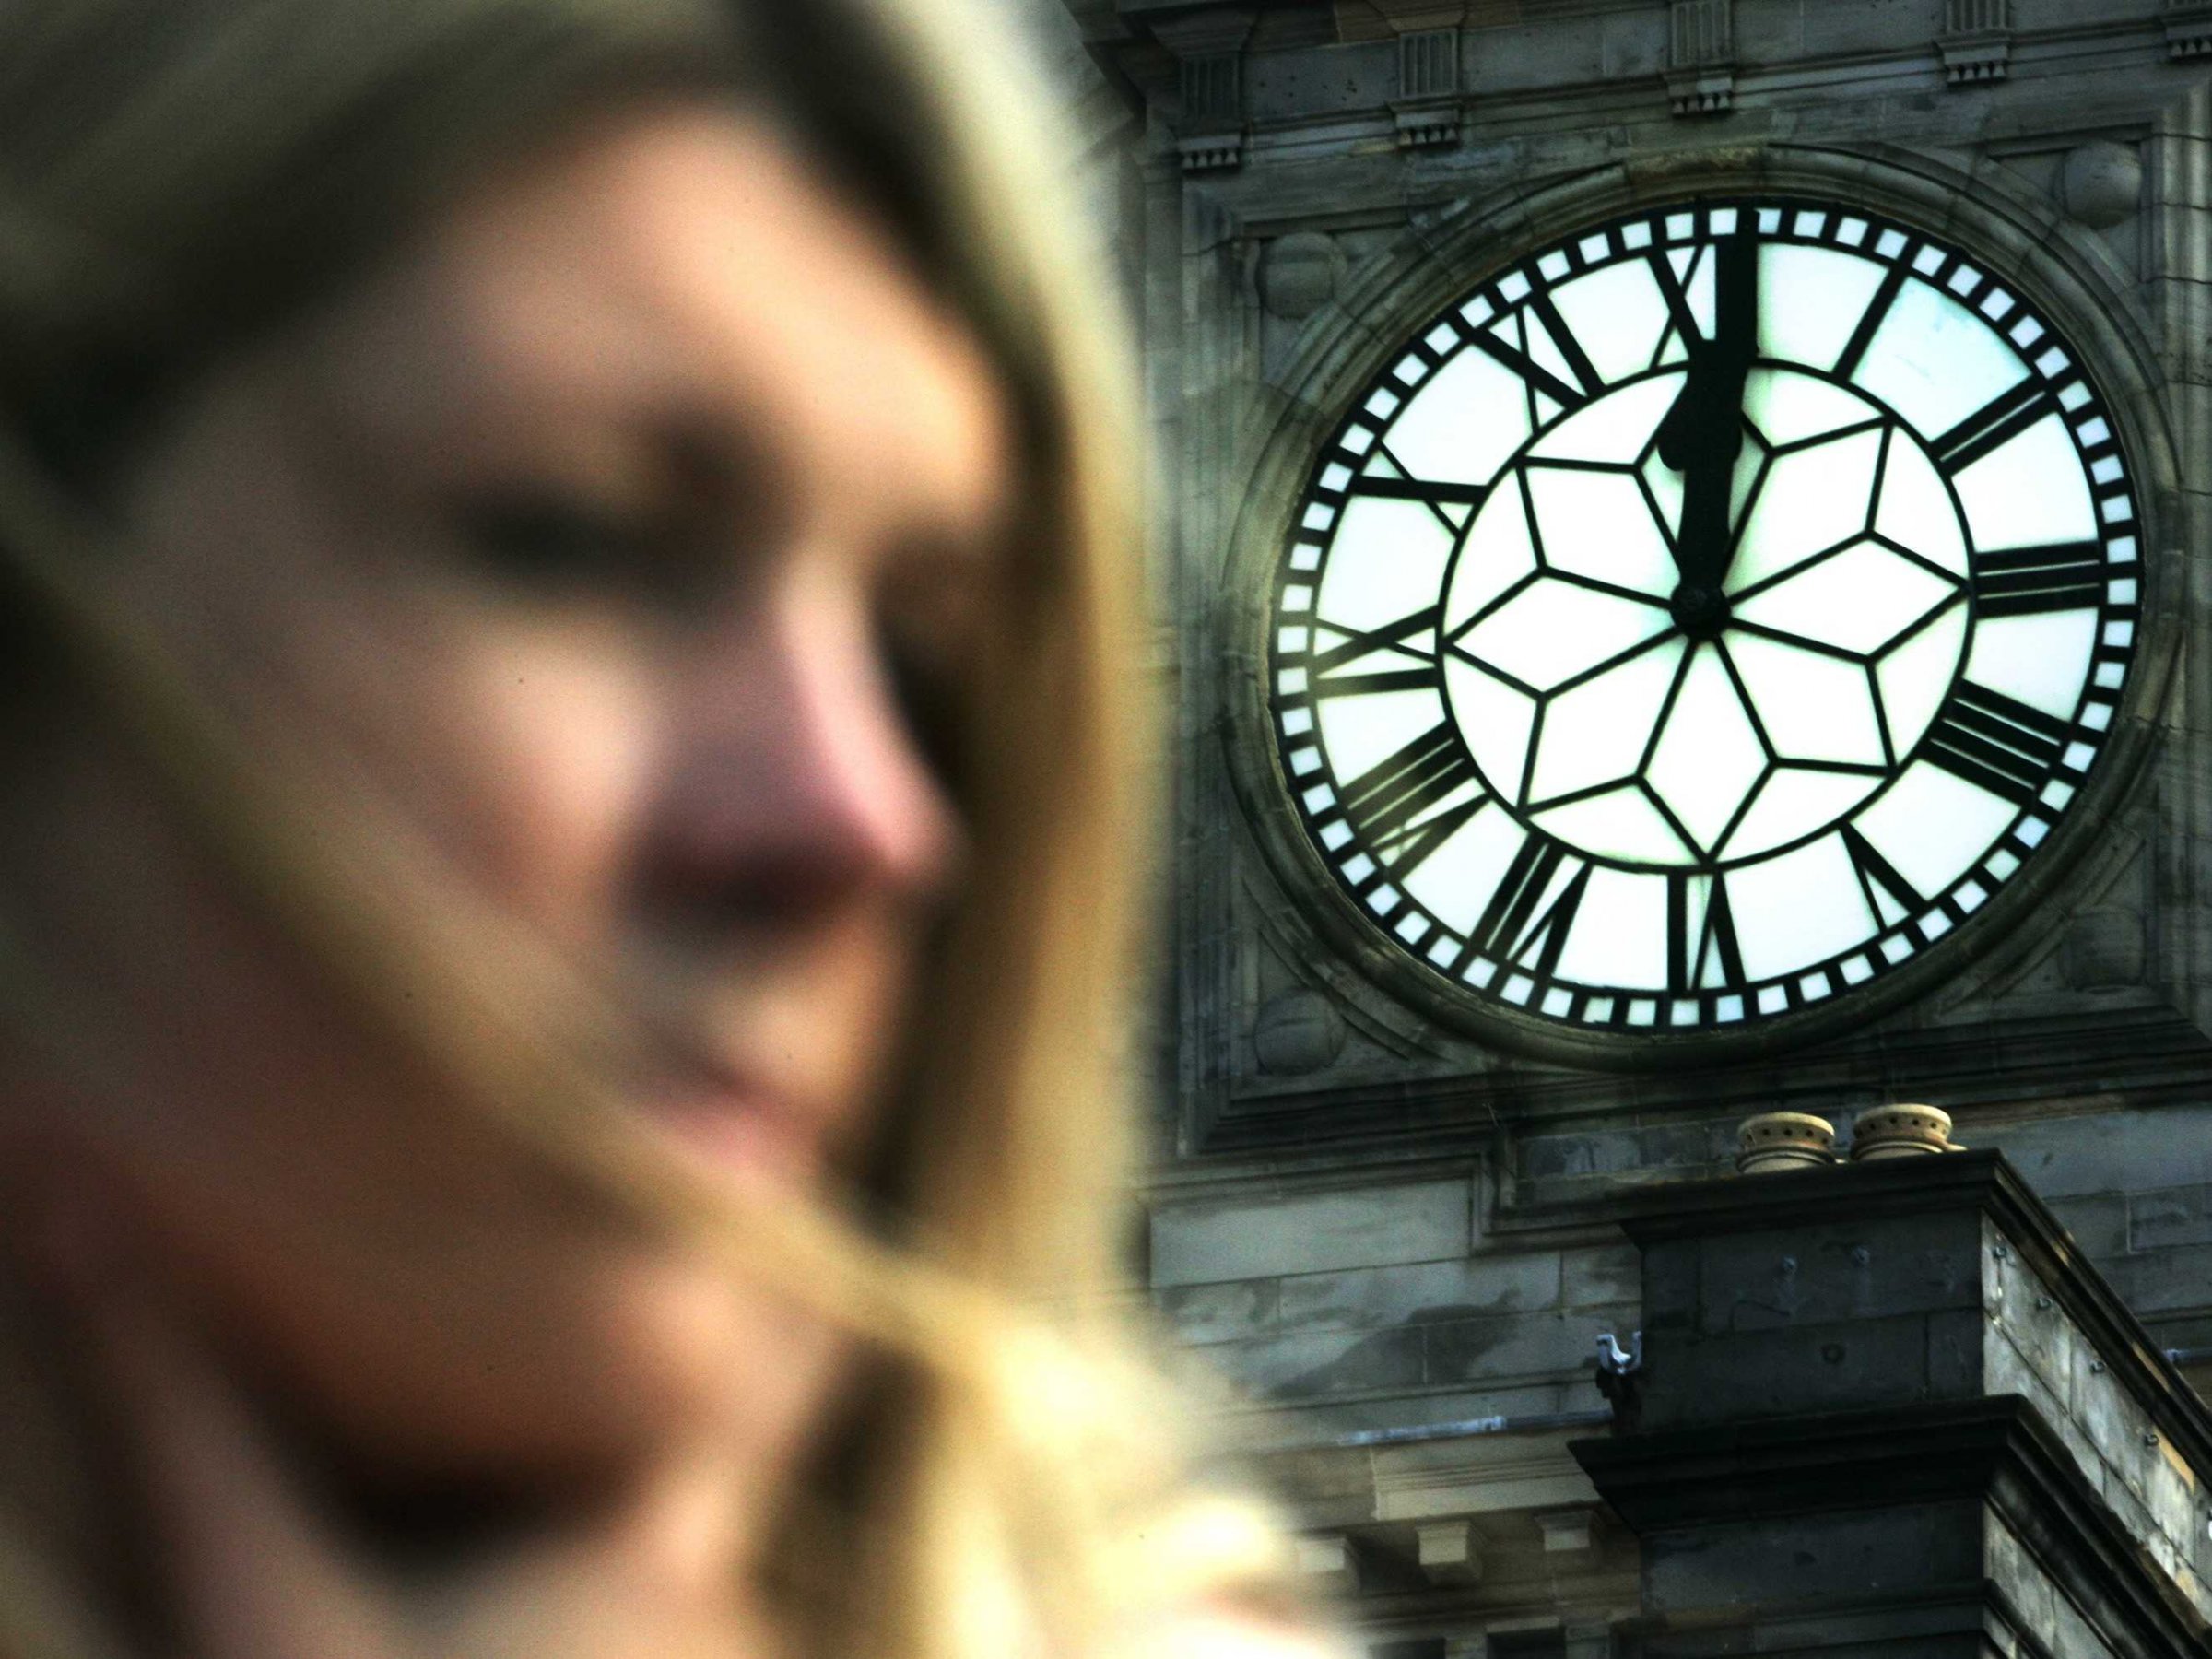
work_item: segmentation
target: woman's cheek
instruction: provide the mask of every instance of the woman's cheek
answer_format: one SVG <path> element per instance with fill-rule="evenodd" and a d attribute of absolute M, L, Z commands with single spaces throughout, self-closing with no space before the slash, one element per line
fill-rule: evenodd
<path fill-rule="evenodd" d="M 606 1460 L 714 1416 L 762 1353 L 785 1346 L 778 1313 L 692 1257 L 633 1231 L 521 1156 L 503 1135 L 463 1108 L 431 1070 L 365 1030 L 342 990 L 244 906 L 123 769 L 92 765 L 53 788 L 56 834 L 16 844 L 15 874 L 34 893 L 70 998 L 109 1033 L 100 1076 L 66 1100 L 66 1126 L 118 1199 L 112 1218 L 127 1246 L 207 1321 L 210 1330 L 365 1453 L 427 1475 L 495 1469 L 515 1475 Z"/>
<path fill-rule="evenodd" d="M 392 751 L 408 774 L 394 781 L 436 841 L 448 849 L 489 900 L 541 930 L 554 947 L 576 951 L 587 962 L 604 960 L 618 942 L 623 895 L 656 773 L 664 764 L 666 724 L 650 648 L 620 618 L 585 614 L 533 618 L 456 606 L 429 622 L 435 635 L 411 670 L 416 684 L 398 710 L 407 729 L 395 733 Z"/>

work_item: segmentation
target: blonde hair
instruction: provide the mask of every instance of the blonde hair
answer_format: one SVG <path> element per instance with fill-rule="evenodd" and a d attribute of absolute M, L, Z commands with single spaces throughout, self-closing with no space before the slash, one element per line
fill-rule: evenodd
<path fill-rule="evenodd" d="M 802 1650 L 953 1656 L 1008 1650 L 1006 1619 L 1034 1620 L 1079 1649 L 1136 1601 L 1276 1583 L 1266 1529 L 1193 1501 L 1183 1453 L 1166 1441 L 1137 1347 L 1114 1313 L 1114 1238 L 1131 1153 L 1120 1051 L 1137 971 L 1131 850 L 1143 841 L 1147 712 L 1129 659 L 1136 609 L 1131 407 L 1094 261 L 1070 214 L 1049 117 L 992 54 L 999 30 L 946 0 L 809 0 L 764 19 L 730 0 L 24 0 L 0 20 L 0 403 L 18 436 L 0 445 L 6 595 L 66 679 L 126 722 L 204 837 L 254 895 L 532 1155 L 555 1160 L 643 1214 L 721 1242 L 735 1267 L 810 1298 L 900 1359 L 897 1388 L 855 1426 L 857 1473 L 794 1493 L 784 1567 Z M 594 1029 L 589 1000 L 477 906 L 425 902 L 441 876 L 375 838 L 343 832 L 366 807 L 302 753 L 270 760 L 199 705 L 153 635 L 98 605 L 77 573 L 99 554 L 78 492 L 199 368 L 364 265 L 476 167 L 611 98 L 670 89 L 731 90 L 766 104 L 890 223 L 992 352 L 1029 435 L 1037 522 L 1006 642 L 970 688 L 966 798 L 978 870 L 936 963 L 900 1109 L 911 1139 L 888 1244 L 826 1214 L 729 1206 L 687 1186 L 588 1093 L 551 1032 Z M 40 1574 L 7 1535 L 0 1489 L 0 1642 L 81 1654 L 53 1594 L 10 1595 Z M 836 1585 L 805 1573 L 806 1539 L 831 1526 L 871 1567 Z M 12 1016 L 35 1019 L 36 964 L 4 964 Z"/>

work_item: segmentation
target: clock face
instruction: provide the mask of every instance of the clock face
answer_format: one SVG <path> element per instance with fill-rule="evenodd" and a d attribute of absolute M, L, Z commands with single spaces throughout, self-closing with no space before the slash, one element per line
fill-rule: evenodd
<path fill-rule="evenodd" d="M 1279 560 L 1272 613 L 1271 711 L 1283 775 L 1314 852 L 1397 963 L 1462 1006 L 1591 1034 L 1718 1036 L 1833 1007 L 1966 928 L 2038 857 L 2100 761 L 2137 647 L 2141 543 L 2127 457 L 2079 350 L 1969 253 L 1873 215 L 1812 201 L 1724 200 L 1633 217 L 1562 243 L 1491 279 L 1422 331 L 1362 394 L 1319 459 Z"/>

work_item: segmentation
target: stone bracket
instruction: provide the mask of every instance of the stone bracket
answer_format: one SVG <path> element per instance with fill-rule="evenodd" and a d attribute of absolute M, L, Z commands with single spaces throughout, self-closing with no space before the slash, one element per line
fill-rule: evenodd
<path fill-rule="evenodd" d="M 1734 107 L 1735 84 L 1732 0 L 1675 0 L 1671 6 L 1669 59 L 1665 78 L 1673 113 L 1677 117 L 1722 114 Z"/>
<path fill-rule="evenodd" d="M 2014 23 L 2011 0 L 1947 0 L 1945 28 L 1936 41 L 1946 69 L 1947 83 L 1957 88 L 2007 79 L 2013 49 Z"/>
<path fill-rule="evenodd" d="M 2212 56 L 2212 5 L 2204 0 L 2165 0 L 2163 20 L 2170 58 L 2178 62 Z"/>
<path fill-rule="evenodd" d="M 1479 1541 L 1468 1518 L 1461 1517 L 1418 1523 L 1416 1526 L 1418 1562 L 1425 1577 L 1432 1583 L 1472 1582 L 1481 1578 L 1482 1563 Z"/>
<path fill-rule="evenodd" d="M 1244 160 L 1245 134 L 1241 130 L 1190 135 L 1178 139 L 1177 147 L 1182 169 L 1187 173 L 1229 171 L 1240 168 Z"/>
<path fill-rule="evenodd" d="M 1238 168 L 1244 160 L 1248 129 L 1243 53 L 1255 15 L 1248 8 L 1218 12 L 1208 11 L 1154 26 L 1156 37 L 1177 59 L 1180 98 L 1177 151 L 1185 172 L 1217 171 Z"/>
<path fill-rule="evenodd" d="M 1398 147 L 1407 149 L 1442 147 L 1456 145 L 1460 135 L 1463 115 L 1461 101 L 1455 98 L 1446 100 L 1393 103 Z"/>
<path fill-rule="evenodd" d="M 1457 143 L 1462 121 L 1461 32 L 1456 27 L 1414 30 L 1399 35 L 1398 97 L 1392 104 L 1399 147 L 1406 148 L 1438 147 Z"/>
<path fill-rule="evenodd" d="M 1579 1507 L 1538 1512 L 1534 1517 L 1542 1536 L 1542 1548 L 1547 1555 L 1589 1553 L 1595 1547 L 1595 1511 L 1590 1507 Z"/>
<path fill-rule="evenodd" d="M 1296 1569 L 1308 1583 L 1338 1592 L 1356 1588 L 1358 1581 L 1358 1557 L 1351 1540 L 1343 1534 L 1303 1535 L 1295 1539 Z"/>

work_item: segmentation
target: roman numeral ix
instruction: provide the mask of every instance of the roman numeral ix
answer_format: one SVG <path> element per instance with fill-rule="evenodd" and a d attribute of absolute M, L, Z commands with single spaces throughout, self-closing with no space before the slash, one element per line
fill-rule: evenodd
<path fill-rule="evenodd" d="M 1320 699 L 1389 691 L 1431 688 L 1436 685 L 1436 655 L 1432 637 L 1441 618 L 1441 606 L 1430 606 L 1374 629 L 1352 633 L 1347 639 L 1314 653 L 1310 660 L 1312 694 Z M 1418 659 L 1430 666 L 1341 674 L 1335 671 L 1373 653 L 1392 650 Z"/>

